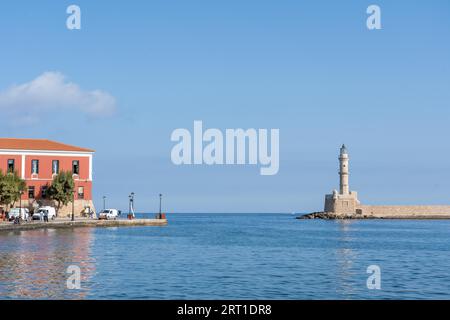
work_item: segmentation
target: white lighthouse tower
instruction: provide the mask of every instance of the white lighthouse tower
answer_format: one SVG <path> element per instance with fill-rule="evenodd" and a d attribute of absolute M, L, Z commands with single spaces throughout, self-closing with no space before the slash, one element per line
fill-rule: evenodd
<path fill-rule="evenodd" d="M 344 143 L 340 149 L 340 154 L 339 158 L 340 168 L 339 174 L 340 178 L 340 189 L 339 193 L 342 195 L 349 195 L 350 191 L 349 190 L 349 159 L 348 152 Z"/>
<path fill-rule="evenodd" d="M 345 145 L 343 144 L 340 149 L 339 160 L 339 192 L 335 189 L 332 194 L 325 195 L 325 205 L 324 211 L 329 213 L 342 214 L 348 215 L 349 214 L 355 214 L 359 207 L 360 203 L 357 198 L 357 192 L 350 191 L 349 184 L 349 157 L 347 149 Z"/>

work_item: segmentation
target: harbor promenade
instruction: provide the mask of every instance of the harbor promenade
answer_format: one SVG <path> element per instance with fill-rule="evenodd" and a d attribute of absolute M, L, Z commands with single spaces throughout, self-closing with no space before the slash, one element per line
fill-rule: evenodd
<path fill-rule="evenodd" d="M 72 221 L 68 218 L 59 218 L 50 222 L 36 221 L 24 221 L 19 224 L 15 224 L 12 222 L 0 221 L 0 232 L 5 231 L 24 230 L 28 230 L 49 228 L 53 229 L 60 228 L 91 227 L 119 227 L 142 226 L 163 226 L 167 225 L 167 219 L 138 219 L 128 220 L 124 219 L 110 220 L 101 220 L 85 218 L 78 218 L 74 221 Z"/>

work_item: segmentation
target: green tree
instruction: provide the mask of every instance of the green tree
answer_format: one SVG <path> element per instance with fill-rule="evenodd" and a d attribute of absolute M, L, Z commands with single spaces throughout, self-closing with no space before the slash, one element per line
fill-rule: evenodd
<path fill-rule="evenodd" d="M 4 174 L 0 169 L 0 204 L 5 206 L 6 208 L 11 207 L 15 204 L 15 202 L 19 200 L 21 195 L 26 189 L 26 184 L 25 180 L 21 179 L 17 173 L 18 172 Z"/>
<path fill-rule="evenodd" d="M 54 177 L 51 185 L 48 190 L 48 197 L 52 200 L 57 203 L 56 211 L 58 216 L 59 211 L 61 207 L 66 205 L 72 201 L 73 201 L 74 180 L 71 171 L 62 171 Z"/>

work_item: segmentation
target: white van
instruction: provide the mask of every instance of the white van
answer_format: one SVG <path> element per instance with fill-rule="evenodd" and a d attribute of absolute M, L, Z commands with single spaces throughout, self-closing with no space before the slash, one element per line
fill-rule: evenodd
<path fill-rule="evenodd" d="M 35 211 L 32 217 L 33 220 L 44 220 L 44 217 L 48 217 L 48 220 L 54 220 L 56 217 L 56 209 L 50 206 L 43 206 L 45 207 L 40 207 L 39 209 Z"/>
<path fill-rule="evenodd" d="M 114 209 L 104 209 L 98 213 L 98 219 L 101 220 L 99 219 L 112 220 L 110 219 L 116 220 L 119 215 L 121 214 L 120 210 Z"/>
<path fill-rule="evenodd" d="M 28 220 L 29 214 L 29 210 L 26 208 L 11 208 L 8 214 L 8 218 L 10 222 L 18 217 L 19 217 L 23 220 Z"/>

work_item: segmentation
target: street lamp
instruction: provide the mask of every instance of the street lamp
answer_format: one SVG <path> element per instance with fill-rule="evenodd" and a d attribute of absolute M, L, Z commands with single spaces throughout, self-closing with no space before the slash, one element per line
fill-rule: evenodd
<path fill-rule="evenodd" d="M 128 217 L 130 220 L 133 219 L 132 209 L 134 201 L 134 197 L 135 193 L 134 192 L 130 192 L 132 193 L 129 196 L 129 212 Z"/>
<path fill-rule="evenodd" d="M 75 187 L 72 191 L 72 210 L 71 221 L 75 221 L 74 211 L 75 211 L 74 201 L 75 199 Z"/>
<path fill-rule="evenodd" d="M 162 194 L 159 194 L 159 201 L 160 199 L 159 204 L 159 212 L 158 219 L 161 219 L 162 217 Z"/>
<path fill-rule="evenodd" d="M 24 191 L 22 190 L 20 190 L 19 203 L 19 216 L 21 216 L 22 212 L 22 196 L 24 193 Z"/>
<path fill-rule="evenodd" d="M 103 196 L 103 210 L 107 209 L 106 208 L 106 196 Z"/>
<path fill-rule="evenodd" d="M 20 190 L 19 205 L 21 211 L 22 205 L 22 196 L 24 193 L 24 191 L 22 190 Z"/>

